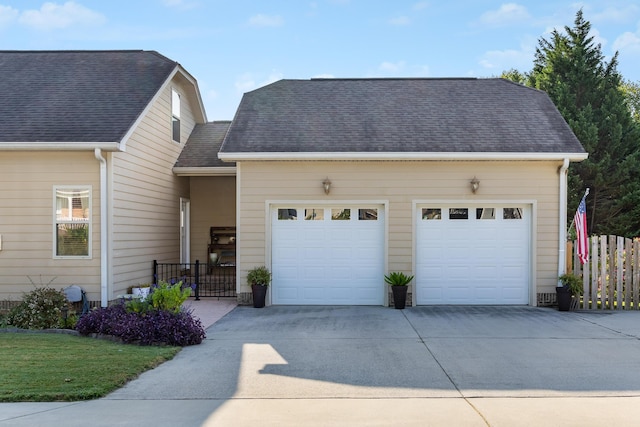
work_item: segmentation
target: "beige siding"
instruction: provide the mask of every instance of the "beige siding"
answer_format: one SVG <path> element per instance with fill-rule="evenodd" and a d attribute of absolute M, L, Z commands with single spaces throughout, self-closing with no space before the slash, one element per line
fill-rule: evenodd
<path fill-rule="evenodd" d="M 125 292 L 128 286 L 152 282 L 152 263 L 154 259 L 160 262 L 179 262 L 180 256 L 179 221 L 180 197 L 189 198 L 188 178 L 174 176 L 172 169 L 176 160 L 195 124 L 193 106 L 197 105 L 187 83 L 178 75 L 172 83 L 165 89 L 127 142 L 126 152 L 112 153 L 110 169 L 112 210 L 110 216 L 112 268 L 110 299 Z M 181 144 L 174 142 L 171 137 L 171 88 L 181 93 Z"/>
<path fill-rule="evenodd" d="M 222 227 L 236 225 L 236 177 L 228 177 L 191 177 L 191 183 L 190 187 L 191 195 L 191 262 L 199 261 L 206 262 L 208 258 L 207 249 L 209 242 L 209 228 L 213 226 Z"/>
<path fill-rule="evenodd" d="M 0 300 L 19 300 L 23 293 L 34 289 L 29 278 L 38 285 L 51 282 L 51 286 L 58 289 L 74 284 L 81 285 L 93 300 L 100 300 L 100 248 L 99 243 L 100 233 L 99 212 L 100 206 L 99 165 L 92 152 L 62 152 L 58 153 L 20 152 L 1 152 L 0 158 L 0 234 L 2 241 L 0 256 Z M 92 186 L 92 257 L 88 259 L 54 259 L 54 189 L 56 185 Z"/>
<path fill-rule="evenodd" d="M 342 200 L 349 201 L 388 201 L 388 269 L 411 272 L 413 264 L 413 203 L 419 201 L 451 200 L 464 201 L 505 201 L 514 200 L 535 202 L 537 225 L 533 235 L 537 245 L 535 272 L 538 292 L 553 292 L 556 283 L 558 244 L 558 207 L 559 187 L 558 162 L 318 162 L 242 162 L 238 176 L 241 212 L 239 218 L 240 283 L 245 284 L 246 271 L 254 266 L 267 263 L 269 256 L 264 240 L 267 227 L 266 201 Z M 480 180 L 480 190 L 475 194 L 471 193 L 469 181 L 475 176 Z M 323 193 L 322 182 L 327 176 L 332 182 L 330 196 Z M 248 286 L 243 285 L 239 292 L 249 292 Z"/>

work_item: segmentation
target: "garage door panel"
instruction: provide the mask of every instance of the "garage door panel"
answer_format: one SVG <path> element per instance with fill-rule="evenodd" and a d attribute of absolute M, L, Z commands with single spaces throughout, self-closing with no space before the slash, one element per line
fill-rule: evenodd
<path fill-rule="evenodd" d="M 303 290 L 303 298 L 311 302 L 316 301 L 320 301 L 324 300 L 324 293 L 325 289 L 323 286 L 310 284 L 308 283 L 306 287 Z"/>
<path fill-rule="evenodd" d="M 529 291 L 531 206 L 521 206 L 518 210 L 510 209 L 518 206 L 508 206 L 505 215 L 503 206 L 484 206 L 480 209 L 460 203 L 449 206 L 432 206 L 418 209 L 416 232 L 416 300 L 418 304 L 527 304 Z M 441 219 L 423 220 L 425 209 L 442 212 Z M 465 219 L 449 219 L 450 208 L 455 208 L 454 213 L 460 217 L 465 218 L 464 210 L 469 209 Z M 514 219 L 505 219 L 505 217 L 518 216 Z"/>
<path fill-rule="evenodd" d="M 359 219 L 359 207 L 321 208 L 315 206 L 313 210 L 315 220 L 278 220 L 278 209 L 272 210 L 272 268 L 273 272 L 272 293 L 274 304 L 368 304 L 381 305 L 384 298 L 384 283 L 382 279 L 384 270 L 384 206 L 366 208 L 369 213 L 361 216 L 366 220 Z M 300 212 L 312 211 L 307 206 L 286 207 L 287 212 L 295 211 Z M 340 214 L 343 219 L 331 219 L 332 214 Z M 285 264 L 289 270 L 282 269 Z M 351 209 L 348 216 L 346 209 Z"/>

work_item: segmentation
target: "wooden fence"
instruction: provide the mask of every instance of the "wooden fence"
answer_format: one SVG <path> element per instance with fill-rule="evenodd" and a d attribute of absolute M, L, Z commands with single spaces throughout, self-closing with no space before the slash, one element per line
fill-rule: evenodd
<path fill-rule="evenodd" d="M 640 240 L 614 236 L 591 236 L 589 240 L 589 260 L 582 266 L 574 250 L 575 246 L 574 242 L 567 242 L 567 272 L 582 276 L 584 293 L 581 299 L 579 308 L 586 309 L 636 310 L 640 309 Z"/>

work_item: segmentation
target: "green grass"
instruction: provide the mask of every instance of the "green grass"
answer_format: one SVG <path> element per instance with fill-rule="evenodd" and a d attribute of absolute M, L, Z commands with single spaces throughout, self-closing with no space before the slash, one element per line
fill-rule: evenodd
<path fill-rule="evenodd" d="M 143 372 L 171 359 L 180 351 L 180 347 L 141 346 L 63 334 L 27 333 L 0 333 L 0 402 L 35 401 L 72 401 L 99 398 L 120 387 Z"/>

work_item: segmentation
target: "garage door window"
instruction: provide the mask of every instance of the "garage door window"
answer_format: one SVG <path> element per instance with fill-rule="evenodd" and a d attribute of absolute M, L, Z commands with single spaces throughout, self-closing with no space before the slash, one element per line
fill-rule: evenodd
<path fill-rule="evenodd" d="M 468 208 L 450 208 L 449 211 L 449 219 L 454 220 L 466 220 L 469 218 L 468 215 Z"/>
<path fill-rule="evenodd" d="M 293 208 L 280 208 L 282 209 L 278 209 L 278 220 L 296 220 L 297 218 L 297 210 Z"/>
<path fill-rule="evenodd" d="M 324 220 L 324 209 L 322 208 L 309 208 L 305 209 L 305 220 L 317 220 L 321 221 Z"/>
<path fill-rule="evenodd" d="M 476 208 L 476 219 L 481 220 L 491 220 L 495 219 L 495 208 Z"/>
<path fill-rule="evenodd" d="M 358 219 L 362 221 L 363 220 L 378 220 L 378 210 L 374 208 L 370 208 L 372 209 L 359 209 L 358 212 Z"/>
<path fill-rule="evenodd" d="M 422 211 L 422 219 L 425 220 L 440 220 L 442 219 L 442 215 L 441 210 L 440 208 L 423 208 Z"/>
<path fill-rule="evenodd" d="M 522 219 L 523 217 L 523 212 L 522 208 L 504 208 L 503 211 L 503 219 L 507 220 L 514 219 Z"/>
<path fill-rule="evenodd" d="M 331 212 L 331 219 L 334 220 L 350 220 L 351 216 L 351 210 L 349 209 L 332 209 Z"/>

